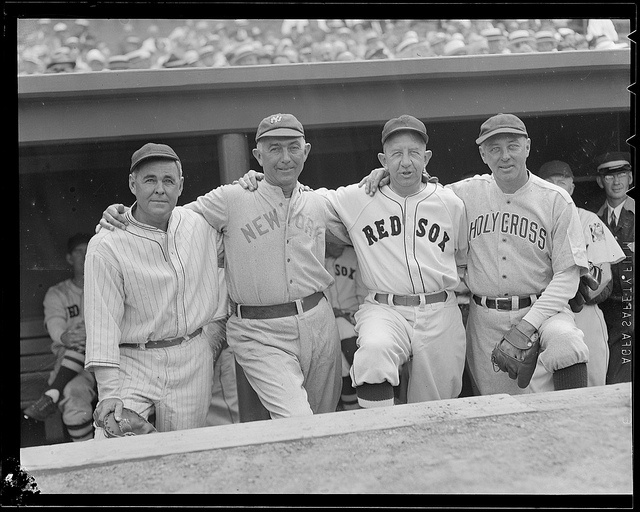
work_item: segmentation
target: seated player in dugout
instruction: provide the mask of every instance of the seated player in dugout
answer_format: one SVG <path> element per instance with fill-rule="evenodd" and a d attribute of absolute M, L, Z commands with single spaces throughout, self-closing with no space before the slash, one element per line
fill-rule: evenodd
<path fill-rule="evenodd" d="M 516 115 L 500 113 L 482 123 L 476 143 L 482 160 L 492 172 L 445 185 L 463 201 L 468 221 L 468 263 L 464 281 L 472 295 L 467 323 L 467 357 L 474 393 L 484 395 L 497 393 L 518 394 L 540 391 L 531 380 L 538 360 L 553 377 L 555 390 L 588 386 L 587 364 L 589 352 L 582 331 L 577 327 L 568 303 L 576 294 L 581 277 L 589 273 L 586 249 L 578 212 L 569 194 L 530 172 L 526 166 L 532 143 L 525 125 Z M 361 182 L 368 194 L 376 194 L 386 169 L 375 169 Z"/>
<path fill-rule="evenodd" d="M 354 355 L 350 373 L 360 406 L 364 408 L 391 406 L 396 404 L 394 389 L 400 384 L 401 368 L 408 363 L 407 403 L 455 398 L 461 393 L 465 358 L 465 332 L 455 293 L 467 260 L 466 218 L 462 201 L 452 191 L 441 186 L 435 178 L 422 182 L 421 177 L 433 153 L 426 148 L 429 138 L 424 123 L 412 116 L 402 115 L 385 123 L 381 136 L 382 152 L 377 156 L 390 175 L 389 185 L 382 187 L 379 194 L 371 198 L 355 184 L 333 190 L 321 189 L 307 194 L 325 196 L 327 207 L 336 212 L 347 229 L 356 253 L 363 281 L 368 291 L 366 299 L 355 315 L 358 347 Z M 263 177 L 252 170 L 239 181 L 250 190 L 261 189 L 264 185 L 257 182 Z"/>

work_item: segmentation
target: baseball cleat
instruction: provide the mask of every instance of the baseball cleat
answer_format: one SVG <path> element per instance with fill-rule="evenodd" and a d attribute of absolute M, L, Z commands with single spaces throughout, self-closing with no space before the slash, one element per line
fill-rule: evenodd
<path fill-rule="evenodd" d="M 56 404 L 50 396 L 43 394 L 37 401 L 23 411 L 24 417 L 28 419 L 30 418 L 39 421 L 45 421 L 50 416 L 56 412 L 57 408 Z"/>

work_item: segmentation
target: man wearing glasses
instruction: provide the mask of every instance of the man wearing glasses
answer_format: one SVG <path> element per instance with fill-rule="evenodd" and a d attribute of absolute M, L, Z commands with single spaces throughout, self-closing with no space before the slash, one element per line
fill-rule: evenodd
<path fill-rule="evenodd" d="M 618 263 L 612 265 L 613 287 L 610 297 L 600 304 L 607 324 L 609 337 L 610 359 L 607 373 L 606 384 L 632 381 L 632 354 L 634 342 L 634 324 L 633 285 L 635 252 L 634 243 L 635 201 L 627 193 L 633 182 L 630 152 L 609 152 L 597 158 L 597 183 L 605 191 L 606 201 L 597 214 L 609 227 L 625 254 L 625 259 Z"/>

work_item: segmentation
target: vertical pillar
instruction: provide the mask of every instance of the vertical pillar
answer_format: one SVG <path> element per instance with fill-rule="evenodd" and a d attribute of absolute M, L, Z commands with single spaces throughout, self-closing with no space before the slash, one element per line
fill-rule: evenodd
<path fill-rule="evenodd" d="M 230 133 L 220 135 L 217 142 L 218 148 L 220 175 L 221 184 L 226 184 L 231 183 L 241 177 L 249 170 L 250 162 L 250 156 L 247 138 L 244 134 L 238 133 Z"/>

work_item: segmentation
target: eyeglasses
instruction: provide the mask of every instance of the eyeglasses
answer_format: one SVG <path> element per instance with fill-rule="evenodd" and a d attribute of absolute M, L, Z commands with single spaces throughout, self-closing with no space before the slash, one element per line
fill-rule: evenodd
<path fill-rule="evenodd" d="M 614 179 L 622 180 L 623 178 L 627 177 L 627 175 L 629 171 L 623 171 L 613 174 L 607 174 L 603 176 L 602 177 L 603 181 L 610 183 L 614 181 Z"/>

